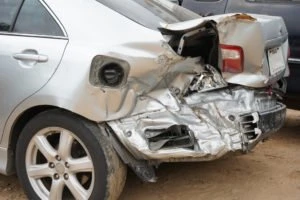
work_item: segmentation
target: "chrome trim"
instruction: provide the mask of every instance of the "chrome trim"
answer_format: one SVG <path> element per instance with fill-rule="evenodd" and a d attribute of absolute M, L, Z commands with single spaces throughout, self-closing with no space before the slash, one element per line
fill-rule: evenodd
<path fill-rule="evenodd" d="M 45 35 L 29 34 L 22 33 L 8 32 L 4 32 L 0 31 L 0 35 L 15 36 L 30 37 L 44 38 L 55 39 L 63 39 L 68 40 L 68 38 L 64 36 L 57 36 Z"/>
<path fill-rule="evenodd" d="M 285 34 L 281 36 L 276 38 L 270 39 L 272 40 L 267 40 L 265 45 L 265 49 L 268 50 L 279 46 L 284 43 L 288 40 L 288 34 Z"/>
<path fill-rule="evenodd" d="M 294 58 L 289 58 L 288 61 L 290 64 L 300 64 L 300 59 Z"/>

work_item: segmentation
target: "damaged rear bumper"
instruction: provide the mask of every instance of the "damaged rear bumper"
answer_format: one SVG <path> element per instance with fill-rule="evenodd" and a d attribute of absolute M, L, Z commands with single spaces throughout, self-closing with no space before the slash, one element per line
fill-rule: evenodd
<path fill-rule="evenodd" d="M 127 118 L 108 122 L 108 124 L 117 136 L 119 140 L 134 157 L 139 160 L 150 160 L 160 162 L 203 161 L 214 160 L 229 152 L 236 151 L 248 152 L 258 143 L 283 126 L 285 118 L 286 107 L 274 98 L 264 93 L 244 88 L 237 88 L 230 90 L 224 90 L 201 93 L 196 93 L 187 97 L 180 102 L 167 90 L 155 92 L 156 99 L 151 96 L 141 98 L 137 103 L 138 110 L 143 107 L 143 111 Z"/>
<path fill-rule="evenodd" d="M 278 102 L 276 106 L 273 109 L 259 113 L 254 113 L 251 115 L 246 115 L 241 118 L 252 119 L 254 120 L 246 121 L 246 120 L 240 123 L 243 136 L 247 138 L 244 140 L 244 144 L 243 151 L 247 152 L 248 151 L 252 149 L 261 141 L 267 138 L 273 133 L 279 130 L 284 124 L 285 119 L 286 115 L 286 106 L 283 104 Z M 249 132 L 249 127 L 252 127 L 250 126 L 254 127 L 254 131 L 250 130 Z M 253 115 L 258 117 L 257 121 Z"/>

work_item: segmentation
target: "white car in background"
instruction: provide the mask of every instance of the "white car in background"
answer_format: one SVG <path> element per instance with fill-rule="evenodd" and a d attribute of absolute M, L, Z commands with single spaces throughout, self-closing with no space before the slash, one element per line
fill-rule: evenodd
<path fill-rule="evenodd" d="M 164 0 L 0 0 L 0 96 L 0 173 L 10 175 L 16 171 L 29 199 L 117 199 L 122 189 L 126 178 L 126 166 L 130 167 L 144 182 L 156 182 L 154 167 L 164 162 L 207 161 L 216 159 L 231 151 L 248 152 L 259 142 L 281 127 L 285 117 L 285 105 L 278 102 L 285 89 L 284 77 L 288 75 L 287 61 L 288 53 L 287 31 L 282 18 L 261 15 L 231 14 L 202 18 L 194 13 Z"/>

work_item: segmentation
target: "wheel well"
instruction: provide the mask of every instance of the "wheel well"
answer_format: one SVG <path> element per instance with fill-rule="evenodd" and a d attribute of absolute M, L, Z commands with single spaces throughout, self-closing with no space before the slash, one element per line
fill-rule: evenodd
<path fill-rule="evenodd" d="M 51 109 L 56 109 L 56 107 L 52 106 L 36 106 L 38 107 L 33 107 L 29 109 L 24 112 L 18 117 L 11 130 L 11 135 L 9 143 L 9 150 L 10 148 L 13 152 L 14 153 L 15 151 L 17 142 L 22 130 L 29 121 L 38 114 Z"/>
<path fill-rule="evenodd" d="M 39 114 L 43 112 L 56 109 L 71 113 L 81 117 L 83 117 L 77 114 L 61 108 L 53 106 L 43 105 L 45 106 L 39 106 L 33 107 L 23 112 L 17 119 L 13 125 L 10 133 L 9 146 L 8 150 L 9 152 L 6 175 L 7 174 L 11 174 L 15 173 L 15 153 L 18 140 L 21 133 L 23 129 L 29 121 Z"/>

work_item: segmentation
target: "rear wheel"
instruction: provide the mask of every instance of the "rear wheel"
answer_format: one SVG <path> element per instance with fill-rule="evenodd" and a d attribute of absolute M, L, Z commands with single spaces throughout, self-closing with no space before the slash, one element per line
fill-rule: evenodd
<path fill-rule="evenodd" d="M 95 124 L 68 113 L 57 110 L 44 112 L 38 115 L 28 123 L 22 132 L 17 145 L 16 156 L 16 160 L 17 172 L 21 183 L 30 199 L 53 199 L 57 200 L 62 199 L 117 199 L 123 188 L 125 182 L 126 172 L 126 168 L 120 160 L 106 137 Z"/>

